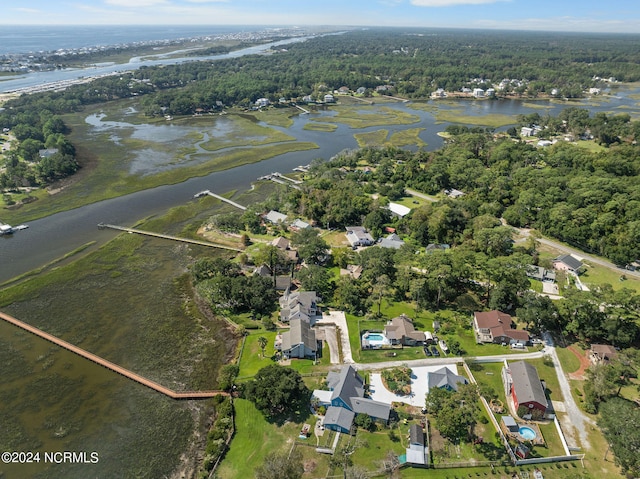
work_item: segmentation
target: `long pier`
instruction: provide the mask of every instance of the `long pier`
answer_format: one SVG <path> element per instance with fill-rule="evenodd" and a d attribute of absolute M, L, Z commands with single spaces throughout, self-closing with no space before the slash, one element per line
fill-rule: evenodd
<path fill-rule="evenodd" d="M 205 190 L 203 191 L 198 193 L 194 195 L 194 198 L 198 198 L 202 196 L 208 195 L 218 199 L 229 204 L 238 208 L 244 211 L 248 208 L 235 202 L 220 195 L 214 193 L 209 190 Z"/>
<path fill-rule="evenodd" d="M 5 313 L 0 312 L 0 318 L 18 327 L 55 344 L 80 356 L 154 390 L 174 399 L 200 399 L 209 398 L 220 395 L 229 396 L 228 392 L 215 390 L 209 391 L 197 391 L 177 392 L 109 361 L 37 328 L 21 321 Z"/>
<path fill-rule="evenodd" d="M 103 228 L 113 229 L 130 233 L 134 233 L 158 238 L 165 239 L 198 245 L 223 249 L 239 252 L 243 252 L 244 250 L 228 246 L 210 242 L 177 237 L 169 235 L 131 228 L 115 225 L 101 223 L 97 226 L 102 229 Z"/>

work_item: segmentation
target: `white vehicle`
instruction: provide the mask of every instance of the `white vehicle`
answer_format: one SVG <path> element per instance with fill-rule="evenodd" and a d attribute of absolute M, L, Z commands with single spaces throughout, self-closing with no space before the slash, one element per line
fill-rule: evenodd
<path fill-rule="evenodd" d="M 448 347 L 445 341 L 444 340 L 440 340 L 438 343 L 440 347 L 444 353 L 448 353 L 449 352 Z"/>

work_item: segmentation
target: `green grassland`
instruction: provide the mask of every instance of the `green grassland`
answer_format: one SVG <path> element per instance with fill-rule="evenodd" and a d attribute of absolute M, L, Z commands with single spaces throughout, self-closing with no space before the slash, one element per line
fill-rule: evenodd
<path fill-rule="evenodd" d="M 331 132 L 336 131 L 339 125 L 327 123 L 319 123 L 314 121 L 310 121 L 304 124 L 303 130 L 314 131 Z"/>
<path fill-rule="evenodd" d="M 435 113 L 437 123 L 456 123 L 491 127 L 496 128 L 509 125 L 516 124 L 518 119 L 513 115 L 495 114 L 489 114 L 480 116 L 474 115 L 465 115 L 460 112 L 463 110 L 455 109 L 451 110 L 447 109 L 440 109 Z"/>
<path fill-rule="evenodd" d="M 335 106 L 331 109 L 337 112 L 337 116 L 317 118 L 314 120 L 318 122 L 337 123 L 342 123 L 354 129 L 371 127 L 389 125 L 403 125 L 416 123 L 420 121 L 420 117 L 388 107 L 380 107 L 363 106 L 359 108 Z"/>

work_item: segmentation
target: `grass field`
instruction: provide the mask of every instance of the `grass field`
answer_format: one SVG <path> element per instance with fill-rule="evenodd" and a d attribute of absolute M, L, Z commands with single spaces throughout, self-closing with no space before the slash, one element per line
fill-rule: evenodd
<path fill-rule="evenodd" d="M 496 128 L 517 123 L 517 119 L 515 116 L 499 114 L 491 114 L 479 116 L 475 115 L 465 115 L 461 114 L 461 110 L 457 110 L 439 109 L 436 113 L 436 119 L 438 123 L 456 123 L 483 126 L 492 127 Z"/>
<path fill-rule="evenodd" d="M 268 452 L 289 452 L 304 422 L 298 423 L 288 422 L 280 427 L 266 420 L 250 401 L 242 399 L 234 400 L 235 413 L 236 433 L 230 445 L 230 449 L 218 470 L 218 476 L 222 479 L 238 479 L 254 477 L 254 471 L 257 466 L 261 465 Z M 314 457 L 318 462 L 322 460 L 322 456 L 318 455 L 314 452 Z M 315 421 L 311 415 L 305 422 L 311 421 L 315 425 Z M 314 475 L 304 476 L 310 478 Z"/>
<path fill-rule="evenodd" d="M 303 127 L 304 130 L 314 131 L 331 132 L 337 130 L 338 126 L 334 124 L 328 123 L 320 123 L 312 121 L 306 123 Z"/>

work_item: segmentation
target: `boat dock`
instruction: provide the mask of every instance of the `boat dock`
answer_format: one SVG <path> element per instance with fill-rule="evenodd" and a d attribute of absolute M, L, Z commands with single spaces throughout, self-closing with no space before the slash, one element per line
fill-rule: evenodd
<path fill-rule="evenodd" d="M 301 186 L 297 186 L 303 183 L 302 181 L 293 179 L 285 176 L 278 172 L 275 172 L 268 175 L 263 176 L 258 178 L 258 180 L 270 180 L 277 183 L 286 185 L 299 190 Z"/>
<path fill-rule="evenodd" d="M 105 228 L 149 236 L 176 241 L 210 247 L 229 250 L 239 252 L 243 252 L 244 250 L 228 246 L 210 242 L 177 237 L 169 235 L 152 232 L 131 228 L 108 224 L 101 223 L 97 225 L 101 229 Z"/>
<path fill-rule="evenodd" d="M 174 399 L 200 399 L 209 398 L 220 395 L 229 396 L 228 392 L 215 390 L 207 391 L 195 391 L 177 392 L 173 390 L 124 368 L 59 338 L 21 321 L 7 314 L 0 312 L 0 318 L 11 324 L 38 336 L 93 362 L 154 390 Z"/>
<path fill-rule="evenodd" d="M 214 193 L 209 190 L 205 190 L 203 191 L 198 193 L 194 195 L 194 198 L 199 198 L 206 195 L 211 196 L 238 208 L 244 211 L 244 210 L 248 209 L 246 207 L 226 198 L 222 196 L 218 195 Z"/>
<path fill-rule="evenodd" d="M 294 106 L 303 112 L 303 113 L 308 114 L 311 112 L 307 110 L 296 104 L 293 104 L 293 106 Z"/>

